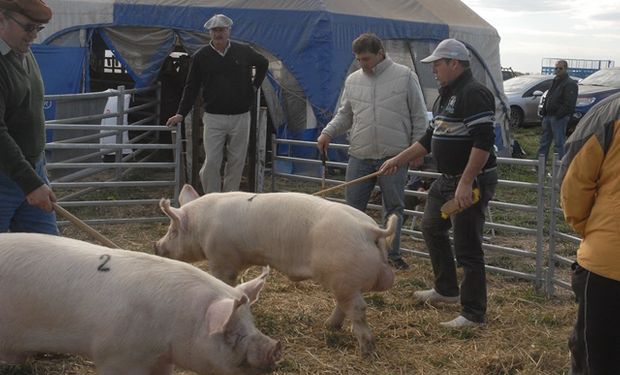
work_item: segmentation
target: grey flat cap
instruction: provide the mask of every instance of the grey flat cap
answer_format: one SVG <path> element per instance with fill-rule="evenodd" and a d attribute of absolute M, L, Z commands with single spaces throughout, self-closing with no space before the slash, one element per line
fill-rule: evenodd
<path fill-rule="evenodd" d="M 209 30 L 214 28 L 221 27 L 229 28 L 233 25 L 233 21 L 230 18 L 223 14 L 216 14 L 211 18 L 204 24 L 204 29 Z"/>
<path fill-rule="evenodd" d="M 422 63 L 430 63 L 443 58 L 454 59 L 464 61 L 470 61 L 470 57 L 469 52 L 463 43 L 455 39 L 446 39 L 439 43 L 431 55 L 421 60 Z"/>

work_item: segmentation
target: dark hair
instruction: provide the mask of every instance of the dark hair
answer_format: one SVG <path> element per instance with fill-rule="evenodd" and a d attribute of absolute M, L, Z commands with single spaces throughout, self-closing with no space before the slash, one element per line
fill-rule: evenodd
<path fill-rule="evenodd" d="M 352 46 L 353 53 L 357 54 L 361 53 L 368 52 L 375 54 L 379 53 L 379 51 L 384 49 L 382 42 L 375 34 L 371 33 L 364 33 L 359 36 L 353 41 Z"/>
<path fill-rule="evenodd" d="M 568 64 L 566 60 L 558 60 L 556 64 L 560 64 L 561 65 L 565 68 L 568 68 Z"/>
<path fill-rule="evenodd" d="M 455 60 L 460 64 L 462 68 L 466 69 L 470 68 L 470 61 L 462 60 Z M 447 63 L 454 59 L 448 58 L 442 58 L 442 60 L 443 60 Z"/>

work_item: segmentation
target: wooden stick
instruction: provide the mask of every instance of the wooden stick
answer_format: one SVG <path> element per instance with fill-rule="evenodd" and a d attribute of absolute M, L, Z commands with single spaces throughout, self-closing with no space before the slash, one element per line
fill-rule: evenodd
<path fill-rule="evenodd" d="M 120 248 L 120 247 L 103 235 L 69 212 L 63 208 L 55 202 L 52 202 L 52 206 L 57 213 L 72 223 L 80 229 L 86 232 L 92 237 L 100 242 L 105 245 L 112 248 Z"/>
<path fill-rule="evenodd" d="M 328 192 L 329 192 L 357 183 L 373 178 L 379 176 L 381 172 L 377 171 L 365 176 L 363 176 L 358 178 L 326 189 L 313 193 L 312 195 L 316 196 L 317 195 L 322 195 Z"/>
<path fill-rule="evenodd" d="M 321 152 L 322 170 L 322 174 L 321 189 L 324 190 L 325 188 L 326 170 L 327 169 L 326 164 L 326 154 L 325 152 Z"/>

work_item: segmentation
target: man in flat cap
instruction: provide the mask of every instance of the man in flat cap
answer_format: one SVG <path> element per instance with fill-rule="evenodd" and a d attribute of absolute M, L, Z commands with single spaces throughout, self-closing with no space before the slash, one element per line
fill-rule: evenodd
<path fill-rule="evenodd" d="M 38 33 L 50 19 L 52 15 L 50 8 L 41 0 L 0 0 L 0 232 L 38 232 L 52 234 L 58 234 L 55 216 L 52 209 L 52 204 L 56 199 L 51 189 L 46 175 L 44 151 L 45 143 L 44 114 L 43 109 L 44 87 L 38 66 L 30 49 L 31 45 Z"/>
<path fill-rule="evenodd" d="M 429 190 L 422 223 L 422 230 L 431 260 L 435 277 L 434 287 L 429 290 L 415 292 L 414 296 L 419 302 L 438 303 L 461 303 L 461 313 L 456 319 L 440 324 L 446 327 L 457 328 L 482 325 L 486 322 L 487 299 L 484 256 L 482 248 L 483 229 L 487 205 L 494 194 L 497 182 L 496 158 L 493 151 L 495 102 L 493 94 L 473 78 L 469 65 L 470 61 L 469 52 L 464 44 L 454 39 L 447 39 L 440 42 L 432 54 L 420 61 L 433 64 L 433 72 L 440 86 L 439 95 L 433 106 L 433 119 L 424 136 L 407 149 L 384 163 L 380 170 L 387 174 L 393 174 L 398 167 L 432 152 L 438 171 L 443 174 L 433 182 Z M 461 211 L 453 214 L 448 220 L 441 217 L 441 206 L 454 197 Z M 459 291 L 454 255 L 459 266 L 463 268 L 463 277 Z M 448 233 L 451 226 L 453 230 L 454 248 L 453 253 Z M 476 203 L 473 198 L 474 187 L 480 190 L 479 199 Z"/>
<path fill-rule="evenodd" d="M 205 193 L 225 191 L 237 191 L 239 187 L 245 162 L 250 133 L 250 109 L 252 101 L 266 74 L 268 67 L 268 60 L 249 46 L 229 41 L 233 20 L 222 14 L 216 14 L 203 25 L 209 32 L 211 39 L 210 43 L 199 50 L 192 56 L 190 69 L 177 113 L 168 119 L 166 125 L 172 126 L 182 121 L 192 107 L 199 91 L 202 86 L 205 112 L 203 118 L 204 129 L 203 140 L 206 157 L 200 172 L 201 181 Z M 224 170 L 223 183 L 220 173 L 224 149 L 226 149 L 226 164 Z M 256 73 L 252 79 L 252 67 Z"/>

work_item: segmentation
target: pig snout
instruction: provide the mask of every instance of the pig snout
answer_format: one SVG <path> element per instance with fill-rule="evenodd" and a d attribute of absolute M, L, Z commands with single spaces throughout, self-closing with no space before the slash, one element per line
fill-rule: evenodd
<path fill-rule="evenodd" d="M 247 359 L 248 363 L 252 368 L 259 369 L 263 372 L 270 372 L 274 370 L 276 364 L 282 357 L 282 347 L 280 342 L 265 336 L 256 342 L 253 348 L 249 350 Z"/>

